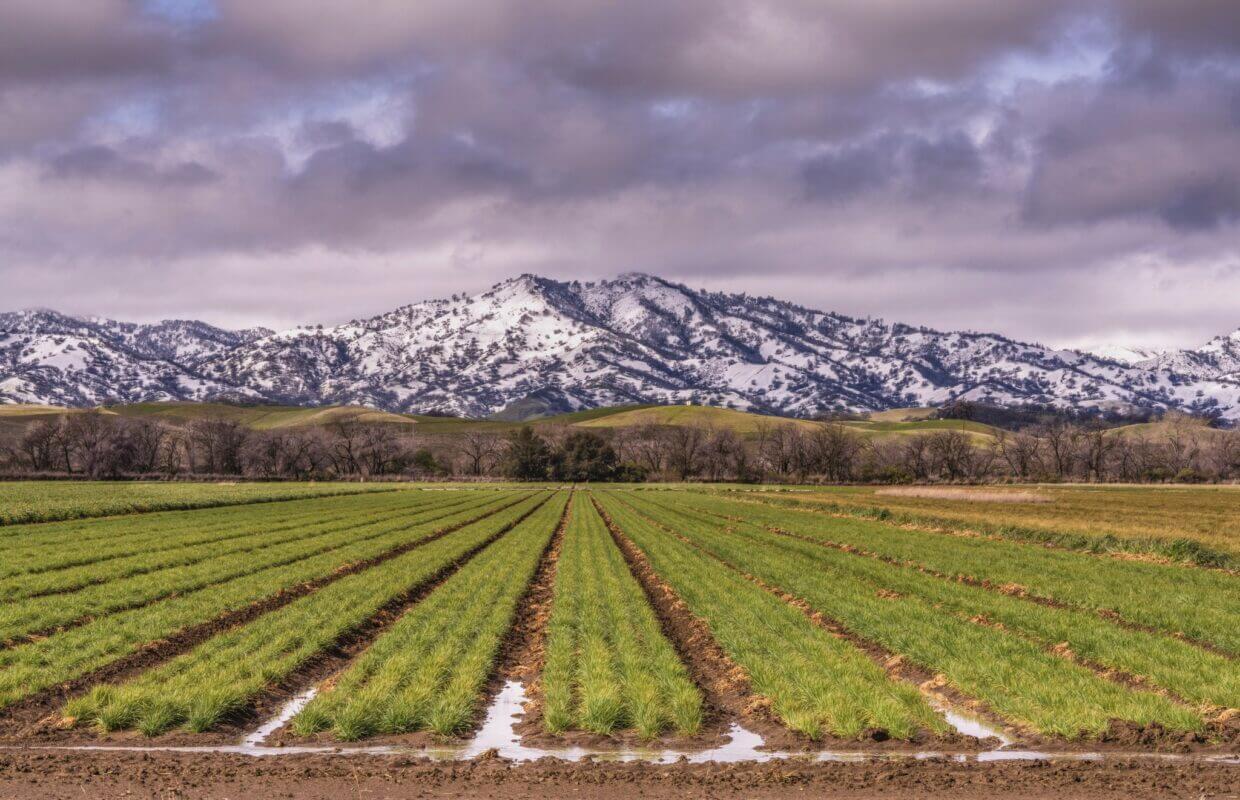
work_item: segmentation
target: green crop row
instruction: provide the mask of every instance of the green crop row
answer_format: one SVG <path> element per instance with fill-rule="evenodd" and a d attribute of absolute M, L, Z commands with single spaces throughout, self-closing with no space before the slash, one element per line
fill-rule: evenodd
<path fill-rule="evenodd" d="M 599 495 L 600 504 L 620 530 L 643 552 L 658 575 L 672 587 L 694 615 L 704 621 L 725 653 L 747 673 L 753 692 L 769 700 L 772 712 L 789 728 L 816 739 L 829 735 L 845 738 L 859 738 L 869 730 L 880 729 L 895 738 L 908 739 L 923 730 L 945 731 L 946 725 L 914 687 L 894 682 L 858 648 L 818 627 L 801 612 L 651 523 L 609 492 Z"/>
<path fill-rule="evenodd" d="M 517 496 L 522 498 L 513 506 L 463 509 L 453 516 L 413 527 L 389 537 L 352 543 L 328 552 L 289 564 L 262 570 L 238 578 L 141 607 L 113 614 L 39 640 L 0 651 L 0 708 L 65 681 L 76 679 L 186 628 L 208 622 L 230 612 L 243 609 L 306 582 L 325 579 L 350 565 L 376 558 L 398 546 L 419 541 L 437 533 L 482 519 L 505 522 L 516 518 L 543 499 L 537 495 Z M 478 496 L 479 506 L 487 503 L 489 496 Z"/>
<path fill-rule="evenodd" d="M 1070 608 L 1050 607 L 978 587 L 936 577 L 909 566 L 891 564 L 853 552 L 846 552 L 768 532 L 753 523 L 724 521 L 662 498 L 632 498 L 633 504 L 663 520 L 666 524 L 694 526 L 704 530 L 729 530 L 759 549 L 778 549 L 795 554 L 818 569 L 837 571 L 870 584 L 873 589 L 916 596 L 944 611 L 966 620 L 980 618 L 1032 639 L 1047 648 L 1059 648 L 1102 667 L 1142 677 L 1188 700 L 1208 707 L 1240 707 L 1240 665 L 1234 660 L 1168 636 L 1123 628 L 1092 613 Z"/>
<path fill-rule="evenodd" d="M 1016 542 L 928 533 L 869 521 L 828 517 L 819 513 L 775 508 L 756 502 L 747 502 L 686 492 L 677 499 L 687 507 L 698 508 L 784 529 L 816 540 L 854 547 L 955 577 L 961 576 L 1001 586 L 1019 587 L 1035 595 L 1080 608 L 1112 613 L 1127 621 L 1207 642 L 1230 653 L 1240 654 L 1240 581 L 1228 574 L 1187 567 L 1105 558 Z"/>
<path fill-rule="evenodd" d="M 112 612 L 153 602 L 172 595 L 195 591 L 255 572 L 301 561 L 342 547 L 372 543 L 382 551 L 409 541 L 407 531 L 454 515 L 456 507 L 447 509 L 415 509 L 402 513 L 398 510 L 375 516 L 360 515 L 348 525 L 334 527 L 325 532 L 312 532 L 309 536 L 258 549 L 228 554 L 191 564 L 93 585 L 66 594 L 53 594 L 7 603 L 0 608 L 0 642 L 72 623 L 88 617 L 100 617 Z M 472 513 L 483 512 L 510 499 L 496 497 L 490 504 L 469 507 Z"/>
<path fill-rule="evenodd" d="M 557 565 L 553 604 L 546 635 L 546 660 L 541 682 L 545 730 L 556 735 L 572 728 L 605 734 L 633 727 L 643 738 L 653 738 L 671 728 L 683 735 L 695 734 L 702 722 L 702 698 L 668 640 L 663 636 L 653 610 L 591 502 L 578 500 L 573 505 Z"/>
<path fill-rule="evenodd" d="M 1012 633 L 960 619 L 920 597 L 877 591 L 875 585 L 791 550 L 773 538 L 758 548 L 752 539 L 731 533 L 719 524 L 683 522 L 675 526 L 676 531 L 719 560 L 799 598 L 855 634 L 946 678 L 956 689 L 985 703 L 996 714 L 1045 734 L 1070 738 L 1095 738 L 1108 730 L 1115 719 L 1145 725 L 1156 723 L 1175 731 L 1196 731 L 1205 727 L 1201 715 L 1152 692 L 1131 690 L 1057 656 Z"/>
<path fill-rule="evenodd" d="M 41 481 L 0 483 L 0 526 L 157 511 L 177 510 L 375 491 L 392 491 L 392 486 L 341 483 L 309 484 L 239 484 Z"/>
<path fill-rule="evenodd" d="M 111 583 L 134 577 L 159 575 L 169 570 L 200 565 L 205 561 L 264 549 L 290 542 L 306 540 L 351 527 L 464 503 L 460 498 L 452 498 L 453 503 L 433 499 L 429 502 L 410 493 L 387 493 L 376 496 L 380 503 L 344 503 L 333 510 L 281 519 L 279 524 L 247 524 L 234 534 L 224 538 L 192 545 L 149 550 L 64 568 L 50 569 L 0 579 L 0 601 L 13 601 L 45 595 L 71 592 L 90 586 Z"/>
<path fill-rule="evenodd" d="M 365 571 L 340 580 L 244 626 L 213 637 L 196 648 L 124 684 L 98 686 L 65 706 L 65 716 L 109 730 L 136 728 L 151 736 L 182 724 L 194 731 L 206 731 L 253 699 L 259 692 L 284 678 L 392 602 L 405 595 L 517 522 L 517 518 L 492 518 Z M 518 532 L 545 524 L 548 515 L 540 509 L 532 512 L 525 526 L 517 525 Z"/>
<path fill-rule="evenodd" d="M 256 529 L 268 529 L 281 525 L 287 520 L 309 521 L 347 509 L 399 503 L 406 494 L 416 499 L 430 493 L 412 492 L 394 492 L 320 498 L 150 514 L 22 527 L 23 535 L 0 537 L 0 578 L 36 573 L 114 559 L 140 553 L 148 553 L 229 539 Z"/>
<path fill-rule="evenodd" d="M 502 640 L 515 618 L 517 603 L 525 592 L 569 499 L 563 493 L 503 539 L 479 555 L 407 613 L 354 662 L 333 687 L 316 697 L 293 719 L 294 730 L 304 735 L 331 728 L 338 738 L 352 740 L 379 733 L 402 733 L 427 729 L 449 736 L 467 730 L 479 708 L 482 690 L 491 671 Z"/>

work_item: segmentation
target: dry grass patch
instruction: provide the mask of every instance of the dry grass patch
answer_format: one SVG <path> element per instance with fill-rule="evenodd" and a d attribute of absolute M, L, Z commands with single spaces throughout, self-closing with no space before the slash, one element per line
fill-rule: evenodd
<path fill-rule="evenodd" d="M 875 495 L 908 497 L 988 503 L 1052 503 L 1055 499 L 1048 495 L 1027 491 L 1009 491 L 963 488 L 939 487 L 895 487 L 876 490 Z"/>

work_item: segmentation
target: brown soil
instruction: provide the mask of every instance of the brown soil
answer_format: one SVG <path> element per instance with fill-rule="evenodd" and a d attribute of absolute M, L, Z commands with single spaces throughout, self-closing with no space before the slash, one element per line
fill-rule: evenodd
<path fill-rule="evenodd" d="M 853 633 L 840 623 L 816 610 L 805 600 L 742 570 L 704 549 L 690 539 L 632 506 L 630 510 L 722 566 L 742 577 L 800 611 L 813 623 L 837 638 L 847 641 L 866 655 L 893 680 L 918 686 L 922 691 L 933 696 L 943 704 L 962 709 L 982 719 L 1019 741 L 1024 741 L 1025 735 L 991 712 L 982 703 L 955 690 L 943 677 L 908 661 L 878 644 Z M 947 747 L 955 751 L 997 747 L 1001 742 L 994 738 L 982 740 L 952 732 L 937 735 L 924 730 L 906 743 L 920 746 L 930 744 Z M 878 742 L 887 741 L 886 731 L 870 731 L 869 739 Z"/>
<path fill-rule="evenodd" d="M 256 721 L 274 716 L 283 705 L 300 691 L 308 687 L 330 682 L 350 666 L 353 660 L 366 649 L 409 610 L 449 579 L 472 558 L 506 534 L 530 516 L 551 499 L 549 494 L 542 501 L 440 570 L 409 592 L 395 599 L 329 650 L 319 654 L 276 687 L 272 687 L 256 700 L 249 712 L 237 720 L 232 730 L 221 730 L 221 734 L 232 733 L 228 741 L 235 741 L 238 734 Z M 268 737 L 268 744 L 278 746 L 306 740 L 293 736 L 286 725 Z M 191 744 L 203 741 L 198 735 L 186 735 Z M 428 736 L 419 737 L 418 744 L 429 744 L 433 740 Z M 327 733 L 318 738 L 330 738 Z"/>
<path fill-rule="evenodd" d="M 316 663 L 297 679 L 284 682 L 290 687 L 268 706 L 266 716 L 272 716 L 283 703 L 301 688 L 322 683 L 329 684 L 351 665 L 351 661 L 406 612 L 447 580 L 472 557 L 518 525 L 549 501 L 553 495 L 549 493 L 544 500 L 443 571 L 388 613 L 383 620 L 372 619 L 360 636 L 351 636 L 349 645 L 340 652 L 328 654 L 321 663 Z M 403 747 L 425 747 L 459 741 L 459 738 L 440 736 L 425 731 L 404 734 L 371 737 L 366 740 L 367 745 L 398 744 Z M 285 725 L 270 736 L 264 743 L 275 746 L 310 743 L 339 743 L 328 730 L 311 737 L 298 737 Z M 494 676 L 489 685 L 487 696 L 498 690 L 503 680 Z M 474 730 L 485 715 L 486 703 L 479 708 Z M 539 569 L 546 565 L 547 555 L 545 551 Z M 556 537 L 563 529 L 563 519 L 558 527 Z"/>
<path fill-rule="evenodd" d="M 694 615 L 672 587 L 659 577 L 642 551 L 628 538 L 596 500 L 591 499 L 656 614 L 665 636 L 671 643 L 703 695 L 705 718 L 702 735 L 718 738 L 727 728 L 731 720 L 743 720 L 748 728 L 762 735 L 770 748 L 797 749 L 806 746 L 807 740 L 794 734 L 779 723 L 769 709 L 769 700 L 753 693 L 746 671 L 734 662 L 719 645 L 705 622 Z"/>
<path fill-rule="evenodd" d="M 460 763 L 437 763 L 409 758 L 296 756 L 255 759 L 242 756 L 171 753 L 0 751 L 0 797 L 16 800 L 64 800 L 89 798 L 198 798 L 221 800 L 243 797 L 287 797 L 308 800 L 427 798 L 596 798 L 600 800 L 724 798 L 824 797 L 858 799 L 950 798 L 964 800 L 1075 798 L 1079 800 L 1132 800 L 1136 798 L 1235 798 L 1240 796 L 1240 767 L 1201 763 L 1160 763 L 1156 761 L 962 763 L 945 759 L 829 763 L 781 762 L 729 765 L 569 763 L 548 759 L 519 766 L 495 757 Z"/>
<path fill-rule="evenodd" d="M 1081 749 L 1094 748 L 1098 744 L 1125 747 L 1137 747 L 1176 752 L 1203 751 L 1225 749 L 1240 743 L 1240 719 L 1229 709 L 1217 709 L 1207 716 L 1208 728 L 1201 734 L 1168 730 L 1157 724 L 1142 726 L 1120 720 L 1113 720 L 1109 730 L 1097 740 L 1071 743 L 1012 726 L 977 700 L 970 698 L 951 687 L 944 676 L 935 675 L 870 641 L 854 635 L 838 622 L 826 618 L 802 600 L 747 573 L 741 573 L 749 580 L 772 592 L 802 611 L 818 624 L 853 643 L 890 672 L 896 667 L 893 676 L 918 683 L 920 688 L 949 705 L 965 709 L 1008 733 L 1018 746 Z M 920 566 L 913 562 L 904 562 L 847 545 L 812 538 L 773 526 L 761 525 L 715 512 L 699 511 L 704 515 L 757 526 L 774 533 L 808 543 L 901 566 L 908 566 L 933 577 L 961 582 L 1056 608 L 1072 608 L 1056 601 L 1029 595 L 1022 587 L 1012 584 L 999 585 L 962 576 L 949 576 Z M 1050 652 L 1091 670 L 1101 677 L 1132 689 L 1155 692 L 1185 706 L 1193 705 L 1168 691 L 1152 685 L 1145 679 L 1080 658 L 1063 643 L 1045 648 Z M 1003 626 L 981 617 L 973 617 L 971 623 L 1007 630 Z M 692 546 L 697 545 L 658 522 L 650 520 Z M 705 553 L 729 568 L 741 571 L 698 547 Z M 879 590 L 879 596 L 899 597 L 898 593 Z"/>
<path fill-rule="evenodd" d="M 540 680 L 545 662 L 546 627 L 551 615 L 554 599 L 556 574 L 564 537 L 573 512 L 574 497 L 571 493 L 564 513 L 525 595 L 518 605 L 517 617 L 503 643 L 495 672 L 489 686 L 487 707 L 506 679 L 524 682 L 527 695 L 524 717 L 518 728 L 518 733 L 534 735 L 542 731 L 542 697 Z"/>
<path fill-rule="evenodd" d="M 35 641 L 90 623 L 105 614 L 83 616 L 48 629 L 39 630 L 11 638 L 0 642 L 0 648 L 9 648 Z M 118 614 L 158 602 L 181 593 L 172 589 L 168 594 L 157 596 L 135 603 L 113 607 L 107 611 L 106 615 Z M 61 594 L 70 594 L 88 587 L 108 582 L 112 578 L 102 578 L 70 589 L 52 591 L 26 596 L 23 600 L 35 599 Z M 425 524 L 461 512 L 456 503 L 449 507 L 435 510 L 446 512 L 419 521 L 415 524 Z M 199 591 L 238 578 L 234 575 L 198 587 L 188 591 Z M 320 553 L 307 556 L 298 556 L 277 564 L 270 564 L 263 569 L 277 568 Z M 400 512 L 394 511 L 391 516 L 371 522 L 388 522 L 400 516 Z M 146 572 L 136 572 L 124 577 L 136 577 Z M 376 558 L 384 560 L 390 556 L 384 554 Z M 428 539 L 414 544 L 419 545 L 432 540 Z M 441 535 L 436 533 L 434 539 Z M 244 533 L 238 536 L 249 535 Z"/>
<path fill-rule="evenodd" d="M 68 699 L 98 683 L 124 681 L 195 647 L 218 633 L 249 622 L 346 576 L 358 573 L 441 538 L 464 527 L 492 516 L 527 498 L 521 499 L 466 521 L 446 527 L 427 537 L 401 545 L 371 559 L 342 566 L 328 576 L 285 589 L 263 600 L 205 623 L 187 628 L 168 638 L 156 641 L 136 652 L 88 674 L 30 697 L 0 712 L 0 741 L 28 741 L 32 740 L 79 741 L 85 736 L 96 742 L 101 741 L 99 737 L 84 731 L 65 730 L 61 722 L 60 709 Z M 276 708 L 293 693 L 286 688 L 279 688 L 260 699 L 250 711 L 239 715 L 242 724 Z M 192 741 L 197 744 L 214 744 L 234 741 L 239 727 L 229 725 L 229 730 L 217 735 L 194 734 Z M 149 741 L 174 744 L 179 738 L 179 734 L 169 734 Z M 133 732 L 110 735 L 109 740 L 123 741 L 134 738 Z M 381 613 L 372 623 L 381 623 L 386 615 Z"/>
<path fill-rule="evenodd" d="M 1120 627 L 1130 630 L 1175 638 L 1234 661 L 1235 655 L 1211 643 L 1191 638 L 1180 632 L 1167 631 L 1127 620 L 1115 611 L 1074 606 L 1052 598 L 1030 592 L 1027 587 L 1013 583 L 1000 583 L 964 574 L 949 574 L 934 570 L 914 561 L 902 560 L 850 545 L 809 537 L 780 527 L 749 522 L 738 517 L 694 508 L 698 513 L 753 525 L 786 537 L 899 566 L 908 567 L 930 576 L 996 592 L 1048 607 L 1092 613 Z M 1012 543 L 999 537 L 942 529 L 902 525 L 886 522 L 881 524 L 902 529 L 958 536 L 973 536 Z M 846 514 L 835 514 L 815 509 L 804 508 L 799 510 L 823 516 L 850 519 L 857 518 Z M 743 500 L 736 500 L 767 506 L 772 504 Z"/>

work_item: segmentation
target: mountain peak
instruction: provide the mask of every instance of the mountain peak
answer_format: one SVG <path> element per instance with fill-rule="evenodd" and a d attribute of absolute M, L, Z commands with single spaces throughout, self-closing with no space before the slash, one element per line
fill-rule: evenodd
<path fill-rule="evenodd" d="M 698 403 L 796 415 L 934 405 L 961 398 L 1003 404 L 1038 403 L 1082 408 L 1121 405 L 1182 409 L 1240 420 L 1240 375 L 1229 345 L 1159 356 L 1154 364 L 1127 364 L 1074 351 L 1059 351 L 986 333 L 945 332 L 824 313 L 776 299 L 697 291 L 644 272 L 627 272 L 609 280 L 562 281 L 527 273 L 501 282 L 480 293 L 418 303 L 346 325 L 305 327 L 273 335 L 267 330 L 227 331 L 190 320 L 169 320 L 153 325 L 78 320 L 58 315 L 0 315 L 21 324 L 0 339 L 0 402 L 47 402 L 74 405 L 166 399 L 200 400 L 235 395 L 291 404 L 352 403 L 399 411 L 443 411 L 482 417 L 534 396 L 562 408 L 584 408 L 629 403 Z"/>

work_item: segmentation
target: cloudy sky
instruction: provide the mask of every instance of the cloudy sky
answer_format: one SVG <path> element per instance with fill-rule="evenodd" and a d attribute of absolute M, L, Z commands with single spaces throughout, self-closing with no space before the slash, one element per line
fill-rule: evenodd
<path fill-rule="evenodd" d="M 638 269 L 703 287 L 770 294 L 826 309 L 941 327 L 992 330 L 1052 344 L 1191 345 L 1240 326 L 1240 3 L 1235 0 L 641 0 L 145 0 L 4 0 L 0 7 L 0 308 L 39 306 L 141 320 L 188 315 L 227 325 L 342 321 L 424 298 L 476 290 L 520 272 L 587 279 Z"/>

